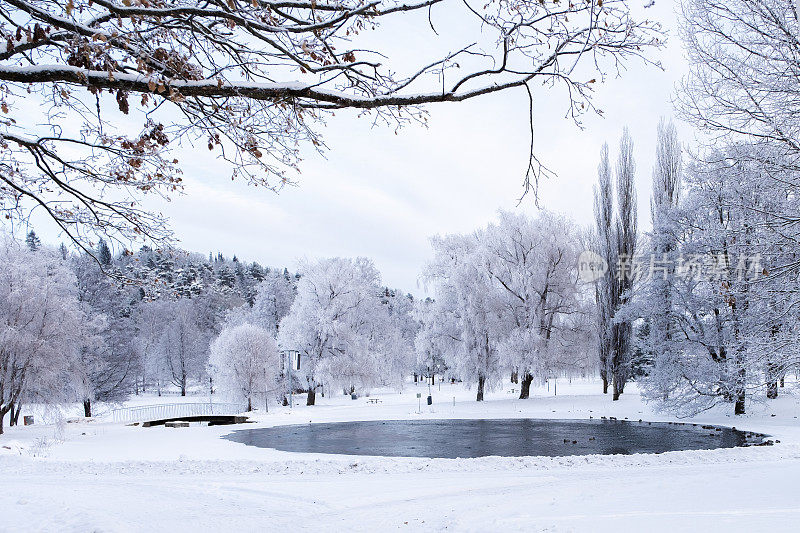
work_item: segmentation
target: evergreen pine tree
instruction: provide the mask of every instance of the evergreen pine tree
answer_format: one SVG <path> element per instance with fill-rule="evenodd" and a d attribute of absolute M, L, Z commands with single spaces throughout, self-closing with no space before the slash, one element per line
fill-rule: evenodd
<path fill-rule="evenodd" d="M 106 266 L 110 265 L 112 261 L 112 257 L 111 252 L 109 248 L 104 239 L 101 238 L 98 244 L 98 248 L 97 252 L 99 261 L 102 265 Z"/>
<path fill-rule="evenodd" d="M 219 286 L 229 289 L 233 289 L 236 283 L 236 279 L 235 275 L 227 265 L 223 265 L 217 272 L 217 282 Z"/>
<path fill-rule="evenodd" d="M 34 251 L 38 250 L 41 246 L 41 242 L 39 238 L 32 229 L 30 230 L 27 235 L 26 239 L 26 243 L 30 250 Z"/>
<path fill-rule="evenodd" d="M 265 271 L 257 262 L 253 262 L 250 267 L 249 272 L 250 270 L 250 275 L 256 282 L 260 282 L 264 280 L 265 276 Z"/>

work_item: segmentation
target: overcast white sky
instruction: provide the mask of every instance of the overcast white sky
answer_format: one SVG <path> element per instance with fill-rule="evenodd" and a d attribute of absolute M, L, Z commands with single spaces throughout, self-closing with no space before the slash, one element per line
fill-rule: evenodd
<path fill-rule="evenodd" d="M 324 133 L 329 149 L 323 157 L 308 150 L 298 185 L 276 194 L 229 181 L 230 169 L 213 159 L 203 145 L 178 155 L 185 165 L 186 194 L 158 207 L 168 216 L 183 249 L 204 253 L 219 251 L 265 265 L 296 267 L 298 257 L 367 256 L 375 261 L 387 285 L 420 294 L 416 279 L 429 255 L 428 237 L 434 234 L 471 231 L 491 221 L 499 208 L 534 213 L 533 196 L 517 206 L 525 170 L 528 146 L 527 97 L 522 90 L 465 102 L 430 107 L 429 128 L 414 126 L 395 132 L 390 128 L 376 127 L 347 113 L 330 119 Z M 654 7 L 643 11 L 644 0 L 632 0 L 635 11 L 662 22 L 671 34 L 667 48 L 653 55 L 663 61 L 665 71 L 633 61 L 621 78 L 612 78 L 596 88 L 595 103 L 606 113 L 604 118 L 586 115 L 582 131 L 566 118 L 564 95 L 540 86 L 535 93 L 535 139 L 537 155 L 557 176 L 541 184 L 538 203 L 544 208 L 567 214 L 583 225 L 592 221 L 592 191 L 601 143 L 609 142 L 613 158 L 624 125 L 630 128 L 635 144 L 641 225 L 648 226 L 651 170 L 654 158 L 656 125 L 660 116 L 673 116 L 671 100 L 676 85 L 686 70 L 675 29 L 675 2 L 657 0 Z M 57 242 L 57 236 L 50 228 L 35 228 L 48 241 Z M 692 142 L 690 129 L 679 124 L 683 142 Z"/>

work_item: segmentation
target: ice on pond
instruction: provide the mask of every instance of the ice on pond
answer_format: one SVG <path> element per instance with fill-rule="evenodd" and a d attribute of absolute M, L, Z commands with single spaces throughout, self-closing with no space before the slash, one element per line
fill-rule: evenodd
<path fill-rule="evenodd" d="M 295 452 L 405 457 L 467 458 L 489 456 L 554 456 L 604 454 L 658 453 L 670 451 L 729 448 L 747 444 L 746 433 L 734 429 L 690 424 L 602 420 L 492 419 L 458 419 L 454 420 L 414 420 L 366 421 L 283 426 L 235 431 L 224 438 L 252 446 Z"/>

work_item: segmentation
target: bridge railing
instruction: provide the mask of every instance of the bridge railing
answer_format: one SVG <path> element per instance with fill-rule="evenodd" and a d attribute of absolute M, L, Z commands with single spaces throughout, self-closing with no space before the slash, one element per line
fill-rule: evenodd
<path fill-rule="evenodd" d="M 234 415 L 244 412 L 247 408 L 246 404 L 230 403 L 209 403 L 174 403 L 115 409 L 109 413 L 113 422 L 127 423 L 183 417 L 217 415 Z"/>

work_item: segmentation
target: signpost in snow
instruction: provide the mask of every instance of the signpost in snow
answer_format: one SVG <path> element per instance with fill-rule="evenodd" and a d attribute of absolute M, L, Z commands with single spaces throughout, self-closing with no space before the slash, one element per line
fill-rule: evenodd
<path fill-rule="evenodd" d="M 416 393 L 416 395 L 418 399 L 418 414 L 421 414 L 421 393 Z"/>

